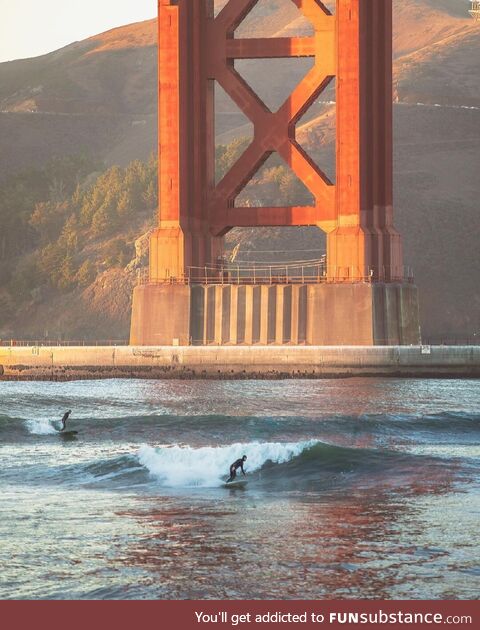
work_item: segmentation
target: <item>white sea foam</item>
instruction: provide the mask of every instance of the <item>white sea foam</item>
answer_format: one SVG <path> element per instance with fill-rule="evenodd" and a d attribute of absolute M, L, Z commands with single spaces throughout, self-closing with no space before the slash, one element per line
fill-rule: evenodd
<path fill-rule="evenodd" d="M 57 431 L 50 421 L 46 419 L 39 419 L 35 420 L 29 420 L 25 423 L 30 433 L 37 435 L 46 435 L 55 434 Z"/>
<path fill-rule="evenodd" d="M 141 464 L 145 467 L 166 486 L 175 487 L 216 487 L 228 476 L 229 467 L 232 462 L 246 454 L 245 471 L 252 472 L 259 470 L 268 460 L 278 464 L 287 462 L 319 442 L 313 441 L 286 443 L 239 443 L 218 447 L 209 447 L 195 448 L 177 445 L 154 448 L 147 446 L 141 447 L 138 453 L 138 458 Z"/>

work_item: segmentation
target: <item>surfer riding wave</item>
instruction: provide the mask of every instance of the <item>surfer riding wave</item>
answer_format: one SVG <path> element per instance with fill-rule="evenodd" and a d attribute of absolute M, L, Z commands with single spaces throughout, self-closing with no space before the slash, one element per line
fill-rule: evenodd
<path fill-rule="evenodd" d="M 72 412 L 71 410 L 68 410 L 63 416 L 61 420 L 62 428 L 58 430 L 61 432 L 65 431 L 66 427 L 66 423 L 69 418 L 69 417 Z"/>
<path fill-rule="evenodd" d="M 231 464 L 230 469 L 230 477 L 227 481 L 226 483 L 230 483 L 231 482 L 236 478 L 237 474 L 237 469 L 240 468 L 244 476 L 246 475 L 246 474 L 243 467 L 244 462 L 247 460 L 247 455 L 242 455 L 244 456 L 240 459 L 236 460 L 235 462 Z"/>

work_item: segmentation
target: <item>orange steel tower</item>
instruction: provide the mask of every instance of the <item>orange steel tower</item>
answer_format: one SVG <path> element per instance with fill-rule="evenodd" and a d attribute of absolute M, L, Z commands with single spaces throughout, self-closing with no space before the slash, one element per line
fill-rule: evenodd
<path fill-rule="evenodd" d="M 146 345 L 199 344 L 319 344 L 330 345 L 415 344 L 420 342 L 417 288 L 404 278 L 401 238 L 393 226 L 392 159 L 392 0 L 337 0 L 334 16 L 320 0 L 291 0 L 315 28 L 313 37 L 235 38 L 235 31 L 259 0 L 230 0 L 215 18 L 212 0 L 159 0 L 159 225 L 151 236 L 149 280 L 135 288 L 130 343 Z M 321 277 L 253 279 L 231 275 L 220 269 L 223 237 L 233 226 L 316 226 L 327 233 L 327 265 Z M 273 152 L 278 153 L 310 191 L 316 202 L 310 207 L 235 207 L 236 197 Z M 295 140 L 296 124 L 336 76 L 337 153 L 336 183 L 332 182 Z M 234 68 L 235 59 L 285 58 L 312 57 L 314 65 L 277 111 L 271 111 Z M 254 125 L 253 141 L 219 183 L 215 183 L 214 88 L 216 81 Z"/>

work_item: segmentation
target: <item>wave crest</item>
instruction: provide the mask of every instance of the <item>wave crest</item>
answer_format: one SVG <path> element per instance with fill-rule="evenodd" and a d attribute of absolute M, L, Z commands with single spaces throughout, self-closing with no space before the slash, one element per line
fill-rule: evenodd
<path fill-rule="evenodd" d="M 177 445 L 155 448 L 148 446 L 144 446 L 139 450 L 138 457 L 140 463 L 164 485 L 171 487 L 217 487 L 228 475 L 231 463 L 246 454 L 248 459 L 244 466 L 248 472 L 254 472 L 260 469 L 269 461 L 276 464 L 286 463 L 318 443 L 318 441 L 312 440 L 305 442 L 283 443 L 238 443 L 220 447 L 209 447 L 195 448 Z"/>
<path fill-rule="evenodd" d="M 57 430 L 49 420 L 43 419 L 39 419 L 35 420 L 27 420 L 26 425 L 29 433 L 36 435 L 47 435 L 56 434 Z"/>

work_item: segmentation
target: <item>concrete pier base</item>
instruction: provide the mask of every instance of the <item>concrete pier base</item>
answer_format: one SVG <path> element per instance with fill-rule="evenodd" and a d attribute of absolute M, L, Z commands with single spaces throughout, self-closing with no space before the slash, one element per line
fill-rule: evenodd
<path fill-rule="evenodd" d="M 201 285 L 149 284 L 138 286 L 134 291 L 130 345 L 178 346 L 195 345 L 366 345 L 416 345 L 420 343 L 420 332 L 417 288 L 412 284 L 321 283 L 314 284 L 242 285 Z"/>
<path fill-rule="evenodd" d="M 174 284 L 148 284 L 135 287 L 133 297 L 130 339 L 130 345 L 180 345 L 185 346 L 190 344 L 191 333 L 190 328 L 190 320 L 196 320 L 197 314 L 191 312 L 191 288 L 187 286 Z M 201 317 L 201 313 L 197 316 Z"/>
<path fill-rule="evenodd" d="M 340 283 L 334 284 L 312 285 L 308 287 L 307 316 L 307 345 L 375 345 L 386 346 L 417 345 L 421 342 L 417 288 L 411 284 L 355 283 L 357 284 Z"/>

